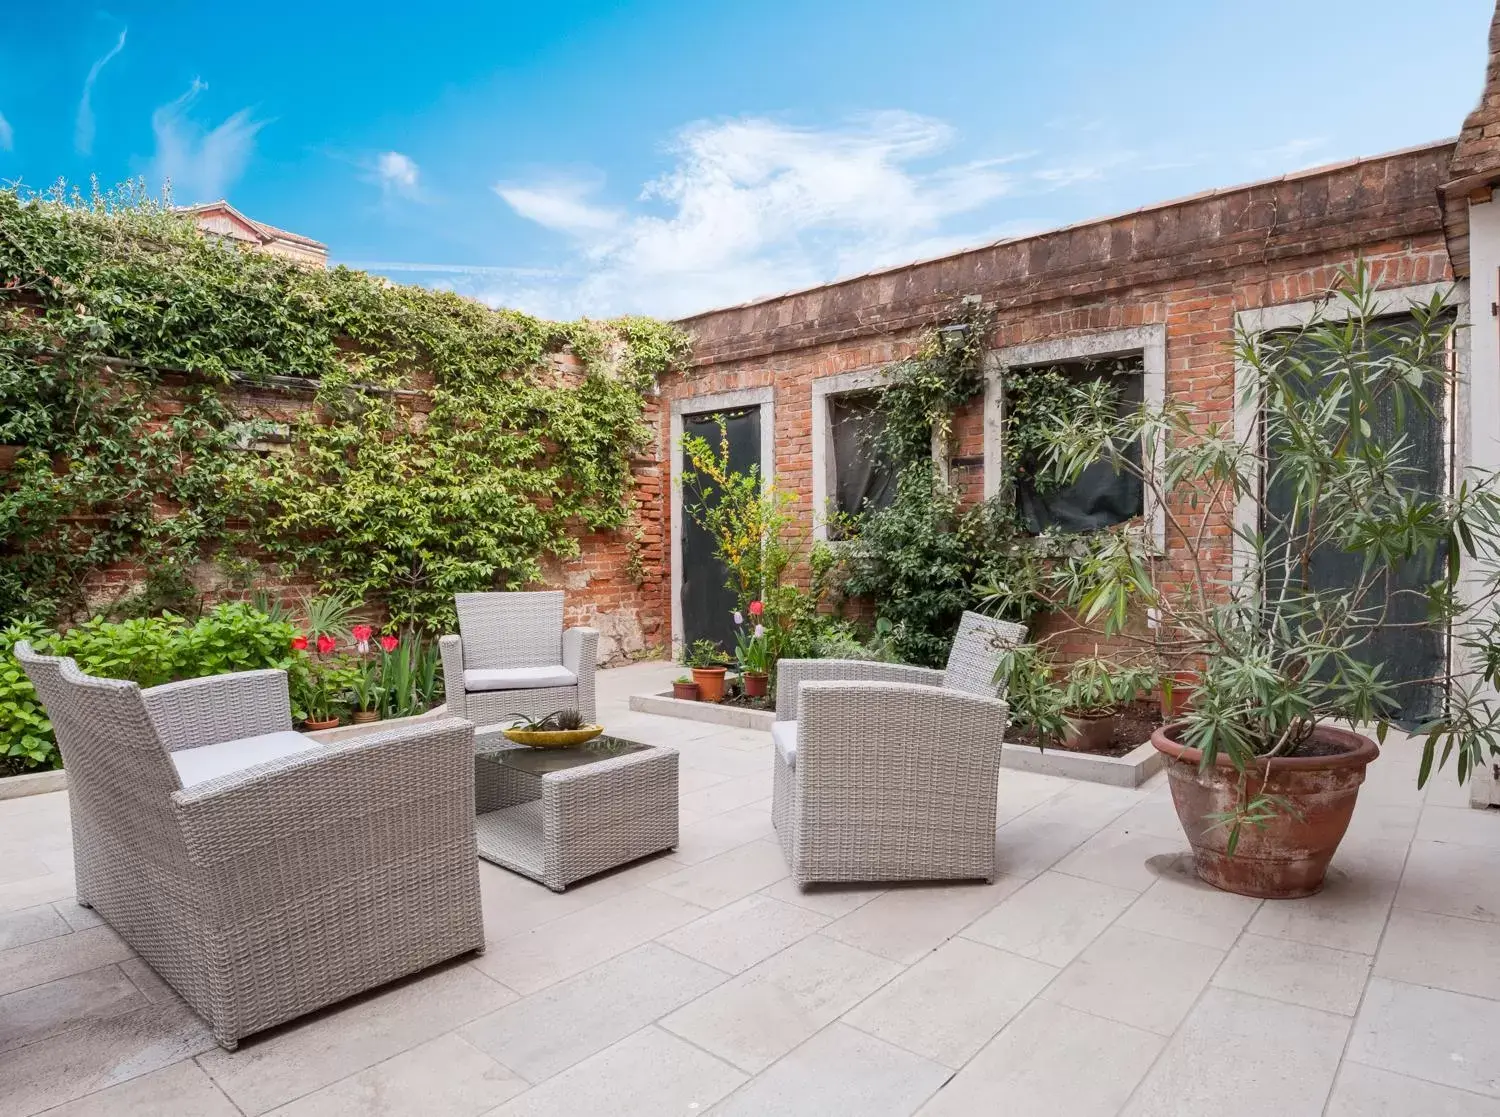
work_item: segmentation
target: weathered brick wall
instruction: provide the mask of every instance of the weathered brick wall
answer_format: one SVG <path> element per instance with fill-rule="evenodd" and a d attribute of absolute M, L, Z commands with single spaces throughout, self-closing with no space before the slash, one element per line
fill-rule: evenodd
<path fill-rule="evenodd" d="M 1403 286 L 1451 279 L 1437 195 L 1453 146 L 1438 144 L 1196 197 L 694 318 L 683 323 L 698 338 L 693 369 L 662 386 L 667 400 L 770 385 L 775 387 L 776 479 L 799 496 L 796 508 L 805 529 L 812 523 L 811 393 L 815 379 L 880 366 L 911 352 L 923 327 L 955 317 L 964 296 L 976 295 L 997 314 L 987 348 L 1007 347 L 1152 324 L 1166 327 L 1167 395 L 1190 403 L 1203 421 L 1230 421 L 1233 412 L 1233 317 L 1241 310 L 1312 299 L 1330 286 L 1338 268 L 1363 256 L 1381 286 Z M 982 404 L 977 398 L 954 419 L 953 481 L 968 500 L 982 496 L 984 443 Z M 1205 516 L 1211 579 L 1229 578 L 1232 546 L 1229 509 L 1192 509 L 1181 498 L 1170 505 L 1183 531 L 1196 534 Z M 1164 562 L 1171 577 L 1195 580 L 1178 540 L 1169 535 Z M 1069 655 L 1092 651 L 1094 640 L 1074 636 L 1061 641 Z M 667 455 L 667 409 L 663 406 L 661 449 Z M 1055 618 L 1043 626 L 1048 632 L 1067 627 Z"/>

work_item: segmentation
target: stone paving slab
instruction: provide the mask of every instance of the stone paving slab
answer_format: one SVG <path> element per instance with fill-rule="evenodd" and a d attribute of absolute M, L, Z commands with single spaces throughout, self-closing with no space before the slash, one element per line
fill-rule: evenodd
<path fill-rule="evenodd" d="M 173 1115 L 188 1117 L 439 1114 L 485 1117 L 592 1114 L 1043 1114 L 1047 1117 L 1274 1114 L 1337 1117 L 1500 1117 L 1500 810 L 1472 811 L 1448 775 L 1419 792 L 1413 743 L 1391 738 L 1370 774 L 1324 893 L 1302 900 L 1264 903 L 1211 890 L 1193 878 L 1163 776 L 1126 789 L 1007 769 L 1000 772 L 996 883 L 796 888 L 788 878 L 769 818 L 770 736 L 630 711 L 630 695 L 665 690 L 678 668 L 651 662 L 599 673 L 600 718 L 617 732 L 681 750 L 683 834 L 678 849 L 556 893 L 492 866 L 480 866 L 488 950 L 246 1041 L 234 1054 L 217 1049 L 202 1022 L 73 895 L 67 792 L 0 801 L 0 1114 Z"/>

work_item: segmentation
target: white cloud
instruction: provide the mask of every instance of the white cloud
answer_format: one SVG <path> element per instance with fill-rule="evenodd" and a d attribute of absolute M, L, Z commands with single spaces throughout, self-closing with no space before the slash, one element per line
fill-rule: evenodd
<path fill-rule="evenodd" d="M 374 163 L 374 176 L 387 196 L 398 195 L 414 199 L 420 195 L 420 168 L 414 160 L 400 152 L 389 151 L 379 154 Z"/>
<path fill-rule="evenodd" d="M 253 120 L 248 109 L 239 110 L 208 131 L 188 116 L 188 109 L 206 85 L 196 78 L 186 93 L 174 101 L 160 107 L 153 113 L 152 124 L 156 139 L 156 149 L 151 172 L 154 179 L 171 183 L 175 200 L 182 204 L 222 198 L 243 173 L 252 152 L 255 137 L 265 122 Z"/>
<path fill-rule="evenodd" d="M 114 46 L 105 54 L 93 63 L 85 80 L 76 115 L 75 130 L 75 149 L 81 154 L 91 154 L 95 133 L 95 122 L 92 110 L 91 99 L 93 88 L 103 68 L 124 49 L 126 38 L 126 30 L 122 29 Z"/>
<path fill-rule="evenodd" d="M 601 179 L 584 180 L 565 177 L 557 177 L 526 186 L 500 183 L 493 189 L 521 216 L 554 230 L 577 235 L 608 232 L 615 229 L 621 222 L 623 215 L 618 212 L 591 205 L 585 199 L 602 185 Z"/>
<path fill-rule="evenodd" d="M 1326 138 L 1295 138 L 1268 148 L 1244 152 L 1245 161 L 1251 166 L 1279 173 L 1286 173 L 1312 166 L 1324 161 L 1326 157 L 1323 153 L 1327 143 Z"/>
<path fill-rule="evenodd" d="M 8 150 L 12 149 L 14 136 L 12 128 L 8 121 L 2 113 L 0 113 L 0 150 Z"/>
<path fill-rule="evenodd" d="M 953 143 L 953 130 L 942 121 L 906 112 L 882 112 L 833 129 L 806 129 L 758 118 L 689 125 L 672 144 L 673 169 L 642 188 L 638 213 L 610 207 L 595 200 L 603 182 L 559 175 L 526 183 L 499 183 L 494 189 L 518 215 L 570 237 L 576 258 L 570 279 L 546 284 L 502 285 L 474 292 L 480 297 L 556 316 L 636 311 L 675 315 L 831 280 L 837 276 L 903 262 L 934 248 L 942 251 L 977 238 L 957 236 L 944 226 L 1015 190 L 1025 177 L 1005 168 L 1021 156 L 928 168 L 927 163 Z"/>

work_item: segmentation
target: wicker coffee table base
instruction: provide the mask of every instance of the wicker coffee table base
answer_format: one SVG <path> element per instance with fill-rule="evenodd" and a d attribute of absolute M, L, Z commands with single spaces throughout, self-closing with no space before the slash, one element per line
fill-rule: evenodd
<path fill-rule="evenodd" d="M 502 739 L 486 741 L 476 752 L 476 833 L 479 856 L 560 892 L 570 884 L 653 853 L 672 849 L 678 842 L 678 756 L 673 749 L 652 748 L 537 776 L 507 768 L 500 754 L 512 747 Z"/>

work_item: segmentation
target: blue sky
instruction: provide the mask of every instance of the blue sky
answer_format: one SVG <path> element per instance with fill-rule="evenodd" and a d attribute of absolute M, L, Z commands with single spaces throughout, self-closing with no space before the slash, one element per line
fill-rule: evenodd
<path fill-rule="evenodd" d="M 333 260 L 556 317 L 637 312 L 677 316 L 1195 192 L 1454 135 L 1477 97 L 1483 74 L 1490 0 L 1210 3 L 1198 2 L 894 3 L 884 0 L 735 3 L 332 3 L 192 4 L 158 1 L 110 5 L 9 3 L 0 12 L 0 180 L 31 184 L 144 176 L 154 189 L 169 177 L 178 203 L 226 197 L 251 216 L 328 242 Z"/>

